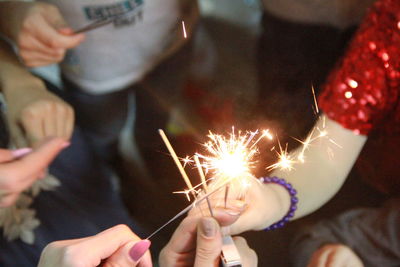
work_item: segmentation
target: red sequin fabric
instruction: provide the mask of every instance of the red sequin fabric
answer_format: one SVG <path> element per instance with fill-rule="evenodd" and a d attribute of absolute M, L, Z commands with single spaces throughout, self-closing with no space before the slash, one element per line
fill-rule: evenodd
<path fill-rule="evenodd" d="M 377 2 L 372 6 L 351 43 L 344 57 L 329 77 L 322 93 L 319 98 L 319 105 L 328 117 L 336 121 L 346 128 L 352 130 L 356 133 L 366 135 L 376 128 L 383 128 L 392 135 L 400 133 L 400 107 L 399 103 L 400 79 L 400 0 L 383 0 Z"/>

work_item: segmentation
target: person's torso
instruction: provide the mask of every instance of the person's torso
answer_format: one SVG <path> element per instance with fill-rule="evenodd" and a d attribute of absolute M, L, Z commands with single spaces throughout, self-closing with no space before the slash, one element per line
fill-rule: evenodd
<path fill-rule="evenodd" d="M 85 33 L 86 37 L 84 42 L 74 49 L 69 50 L 61 66 L 63 75 L 86 91 L 93 93 L 109 92 L 123 88 L 139 80 L 165 57 L 178 47 L 184 42 L 181 21 L 185 21 L 191 27 L 197 17 L 197 10 L 196 1 L 178 0 L 52 0 L 40 0 L 56 5 L 60 10 L 68 24 L 75 30 L 79 29 L 97 21 L 108 18 L 115 18 L 114 22 Z"/>

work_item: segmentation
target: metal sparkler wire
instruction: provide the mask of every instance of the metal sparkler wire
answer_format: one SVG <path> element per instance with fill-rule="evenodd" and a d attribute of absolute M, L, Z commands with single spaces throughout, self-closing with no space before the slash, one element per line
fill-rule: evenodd
<path fill-rule="evenodd" d="M 148 240 L 168 225 L 183 215 L 198 204 L 205 200 L 210 196 L 221 189 L 222 188 L 228 183 L 230 182 L 230 180 L 226 180 L 226 181 L 216 188 L 210 192 L 201 197 L 197 199 L 192 203 L 178 213 L 164 224 L 157 229 L 146 238 Z"/>

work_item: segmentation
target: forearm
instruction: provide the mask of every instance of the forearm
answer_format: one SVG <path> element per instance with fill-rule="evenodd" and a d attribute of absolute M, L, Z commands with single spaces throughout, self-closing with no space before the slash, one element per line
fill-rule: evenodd
<path fill-rule="evenodd" d="M 2 40 L 0 40 L 0 91 L 6 95 L 8 92 L 8 90 L 15 90 L 12 88 L 18 88 L 18 85 L 22 85 L 28 83 L 32 85 L 31 87 L 44 88 L 43 83 L 40 79 L 31 74 L 20 62 L 9 44 Z M 34 85 L 39 85 L 37 86 L 32 86 Z"/>
<path fill-rule="evenodd" d="M 294 165 L 294 170 L 290 171 L 276 170 L 272 175 L 284 178 L 290 182 L 297 191 L 299 200 L 298 207 L 295 218 L 304 216 L 318 209 L 335 195 L 344 182 L 367 139 L 364 135 L 355 135 L 352 131 L 345 129 L 335 122 L 322 115 L 315 126 L 319 129 L 325 129 L 329 137 L 320 138 L 310 145 L 304 154 L 305 162 Z M 288 199 L 288 194 L 282 190 L 280 194 L 286 194 Z M 297 150 L 290 155 L 296 155 Z M 331 138 L 336 144 L 329 140 Z M 323 117 L 325 117 L 325 126 Z M 285 199 L 285 196 L 280 197 Z"/>
<path fill-rule="evenodd" d="M 4 36 L 5 36 L 11 40 L 15 41 L 14 39 L 15 37 L 13 33 L 13 29 L 15 29 L 15 27 L 19 27 L 20 23 L 21 15 L 23 15 L 24 11 L 22 7 L 28 4 L 26 1 L 10 0 L 8 1 L 0 1 L 0 34 Z"/>

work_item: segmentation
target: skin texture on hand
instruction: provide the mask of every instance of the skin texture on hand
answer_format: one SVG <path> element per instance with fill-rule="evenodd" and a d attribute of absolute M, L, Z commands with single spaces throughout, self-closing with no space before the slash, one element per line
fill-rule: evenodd
<path fill-rule="evenodd" d="M 58 241 L 53 242 L 46 246 L 42 253 L 38 267 L 51 267 L 55 266 L 62 267 L 72 267 L 76 266 L 83 267 L 93 267 L 98 266 L 101 262 L 101 266 L 108 267 L 116 266 L 121 267 L 134 267 L 132 266 L 148 267 L 152 266 L 151 256 L 148 250 L 150 242 L 141 239 L 136 235 L 125 225 L 117 225 L 93 236 L 77 239 Z M 131 257 L 133 253 L 136 257 Z"/>
<path fill-rule="evenodd" d="M 224 233 L 230 235 L 236 235 L 251 230 L 261 230 L 281 219 L 286 214 L 289 209 L 290 203 L 290 198 L 285 188 L 279 185 L 273 184 L 262 184 L 257 179 L 252 178 L 246 193 L 245 201 L 238 200 L 243 192 L 237 187 L 231 186 L 229 190 L 229 196 L 226 203 L 229 210 L 240 212 L 240 217 L 234 222 L 224 227 Z M 225 205 L 224 196 L 225 192 L 224 190 L 220 190 L 209 197 L 212 207 L 224 207 Z M 205 203 L 201 203 L 202 209 L 207 209 L 207 205 Z M 190 212 L 193 213 L 197 213 L 199 212 L 195 209 Z"/>
<path fill-rule="evenodd" d="M 221 248 L 222 244 L 221 229 L 219 225 L 227 226 L 234 222 L 238 217 L 240 213 L 234 215 L 221 209 L 215 208 L 214 213 L 215 219 L 210 217 L 202 217 L 198 214 L 192 214 L 183 220 L 174 233 L 168 244 L 162 250 L 159 257 L 159 263 L 161 267 L 184 266 L 195 266 L 199 267 L 214 266 L 218 266 L 220 259 Z M 254 251 L 249 248 L 247 244 L 243 239 L 240 238 L 235 241 L 242 259 L 246 267 L 257 266 L 257 257 Z"/>
<path fill-rule="evenodd" d="M 34 146 L 43 140 L 48 137 L 60 137 L 67 140 L 71 137 L 74 123 L 74 112 L 71 106 L 55 95 L 47 90 L 43 81 L 33 75 L 23 67 L 14 54 L 10 46 L 0 40 L 0 90 L 3 92 L 6 103 L 7 111 L 5 112 L 12 141 L 17 147 Z"/>
<path fill-rule="evenodd" d="M 16 44 L 19 49 L 19 55 L 26 66 L 31 67 L 43 66 L 59 62 L 64 58 L 66 50 L 78 46 L 84 39 L 84 34 L 73 34 L 72 28 L 68 27 L 57 7 L 53 5 L 45 3 L 35 2 L 10 1 L 8 2 L 0 2 L 0 31 Z"/>
<path fill-rule="evenodd" d="M 28 149 L 22 149 L 13 151 L 11 150 L 0 149 L 0 208 L 11 206 L 17 199 L 20 193 L 26 189 L 39 178 L 43 176 L 45 170 L 51 162 L 63 148 L 69 145 L 66 141 L 60 138 L 53 138 L 44 143 L 34 150 Z"/>
<path fill-rule="evenodd" d="M 352 249 L 342 244 L 328 244 L 315 251 L 312 256 L 307 267 L 362 267 L 364 266 L 362 262 Z"/>
<path fill-rule="evenodd" d="M 34 147 L 43 140 L 50 137 L 60 137 L 69 140 L 73 132 L 74 120 L 74 112 L 71 106 L 55 95 L 47 90 L 42 82 L 36 78 L 33 77 L 15 86 L 11 85 L 12 88 L 4 88 L 3 90 L 7 105 L 7 110 L 6 115 L 12 140 L 17 147 L 22 147 L 29 146 Z"/>

